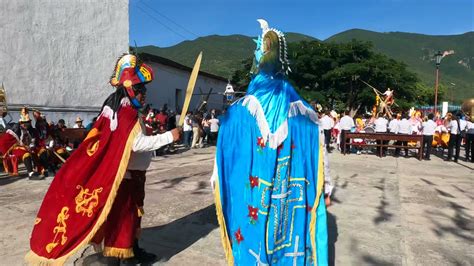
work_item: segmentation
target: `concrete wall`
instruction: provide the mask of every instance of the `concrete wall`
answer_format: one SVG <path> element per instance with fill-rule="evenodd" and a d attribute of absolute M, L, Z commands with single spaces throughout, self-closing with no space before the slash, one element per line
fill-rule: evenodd
<path fill-rule="evenodd" d="M 72 122 L 78 113 L 86 117 L 85 122 L 96 114 L 105 99 L 113 90 L 108 82 L 117 58 L 123 53 L 128 51 L 129 29 L 128 0 L 118 0 L 99 1 L 93 0 L 72 0 L 68 1 L 56 0 L 1 0 L 0 17 L 0 83 L 3 82 L 7 93 L 7 99 L 10 109 L 16 113 L 11 115 L 17 117 L 16 110 L 23 105 L 35 106 L 44 111 L 55 122 L 60 116 Z"/>
<path fill-rule="evenodd" d="M 147 102 L 151 104 L 153 108 L 160 109 L 164 104 L 168 104 L 168 107 L 173 110 L 176 110 L 176 102 L 180 108 L 182 108 L 190 75 L 190 72 L 153 62 L 145 62 L 153 68 L 155 75 L 155 80 L 147 85 Z M 224 93 L 227 82 L 200 75 L 197 80 L 195 85 L 194 94 L 199 94 L 201 89 L 203 93 L 207 94 L 211 88 L 213 88 L 212 93 Z M 214 94 L 210 96 L 208 103 L 208 109 L 223 109 L 224 106 L 223 95 Z M 188 110 L 193 111 L 198 107 L 201 101 L 201 95 L 193 95 L 190 105 Z M 176 97 L 176 89 L 181 89 L 180 97 Z M 206 95 L 202 96 L 205 100 Z"/>

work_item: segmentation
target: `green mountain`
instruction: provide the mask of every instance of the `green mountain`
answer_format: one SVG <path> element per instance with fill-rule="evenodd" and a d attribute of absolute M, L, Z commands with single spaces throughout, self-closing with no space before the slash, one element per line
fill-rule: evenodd
<path fill-rule="evenodd" d="M 257 38 L 241 35 L 232 35 L 228 36 L 210 35 L 212 36 L 201 37 L 191 41 L 185 41 L 171 47 L 161 48 L 154 46 L 145 46 L 139 48 L 139 52 L 149 53 L 155 55 L 167 58 L 187 66 L 192 67 L 200 51 L 203 51 L 203 56 L 201 70 L 227 78 L 230 78 L 234 71 L 241 68 L 241 61 L 252 57 L 255 49 L 255 44 L 253 39 Z M 286 33 L 287 42 L 311 41 L 316 39 L 306 35 L 295 33 Z"/>
<path fill-rule="evenodd" d="M 428 85 L 434 87 L 435 75 L 435 67 L 434 54 L 438 51 L 454 50 L 454 54 L 443 58 L 440 69 L 440 83 L 447 91 L 446 100 L 454 100 L 458 102 L 463 99 L 474 96 L 474 32 L 469 32 L 461 35 L 437 36 L 397 32 L 381 33 L 357 29 L 353 29 L 334 35 L 323 42 L 345 42 L 355 39 L 372 42 L 375 50 L 399 61 L 405 62 L 409 69 L 417 73 L 422 81 Z M 164 57 L 185 65 L 192 67 L 199 52 L 203 50 L 203 59 L 201 69 L 206 72 L 212 73 L 229 79 L 233 72 L 241 67 L 242 60 L 252 57 L 255 48 L 254 37 L 239 35 L 221 36 L 215 35 L 198 38 L 192 41 L 185 41 L 174 46 L 165 48 L 150 46 L 140 47 L 139 51 Z M 306 35 L 295 33 L 286 33 L 288 42 L 310 41 L 318 39 Z"/>
<path fill-rule="evenodd" d="M 440 84 L 447 89 L 445 99 L 451 101 L 451 99 L 458 101 L 470 97 L 474 97 L 474 32 L 468 32 L 460 35 L 436 36 L 398 32 L 381 33 L 357 29 L 353 29 L 335 35 L 324 41 L 327 42 L 345 42 L 355 39 L 373 42 L 375 50 L 388 56 L 407 64 L 409 69 L 417 73 L 422 81 L 428 85 L 434 87 L 435 79 L 435 62 L 434 55 L 439 51 L 446 51 L 453 50 L 454 54 L 444 57 L 441 62 L 440 67 Z"/>

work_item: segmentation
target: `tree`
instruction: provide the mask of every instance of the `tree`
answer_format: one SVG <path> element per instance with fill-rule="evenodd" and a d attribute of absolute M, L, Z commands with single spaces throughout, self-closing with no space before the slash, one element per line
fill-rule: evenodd
<path fill-rule="evenodd" d="M 252 66 L 253 62 L 253 58 L 251 57 L 241 61 L 242 67 L 242 68 L 234 72 L 231 79 L 231 83 L 235 85 L 237 90 L 246 89 L 246 88 L 250 82 L 251 78 L 250 70 Z"/>

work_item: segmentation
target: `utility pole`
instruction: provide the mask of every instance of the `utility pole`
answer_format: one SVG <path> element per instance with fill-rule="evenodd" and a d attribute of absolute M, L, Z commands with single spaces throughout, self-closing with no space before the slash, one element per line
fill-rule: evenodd
<path fill-rule="evenodd" d="M 437 98 L 438 94 L 439 76 L 439 69 L 441 60 L 443 56 L 444 55 L 440 52 L 442 51 L 438 51 L 436 55 L 436 71 L 435 88 L 435 95 L 434 108 L 434 112 L 433 112 L 436 116 L 437 110 L 437 103 L 438 99 Z"/>

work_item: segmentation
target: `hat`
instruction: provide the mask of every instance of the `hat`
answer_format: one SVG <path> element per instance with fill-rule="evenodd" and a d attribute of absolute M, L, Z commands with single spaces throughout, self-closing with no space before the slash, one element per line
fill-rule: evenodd
<path fill-rule="evenodd" d="M 125 54 L 120 57 L 116 64 L 114 73 L 111 78 L 110 83 L 112 86 L 116 86 L 122 85 L 128 89 L 137 84 L 150 82 L 154 79 L 154 75 L 153 71 L 151 67 L 139 61 L 135 55 L 129 54 Z"/>
<path fill-rule="evenodd" d="M 75 123 L 82 122 L 84 121 L 78 116 L 76 119 Z"/>

